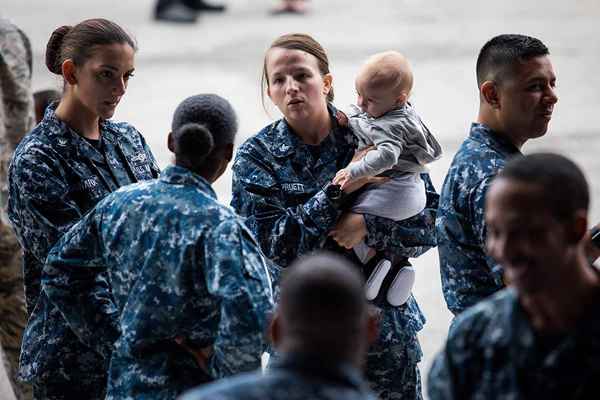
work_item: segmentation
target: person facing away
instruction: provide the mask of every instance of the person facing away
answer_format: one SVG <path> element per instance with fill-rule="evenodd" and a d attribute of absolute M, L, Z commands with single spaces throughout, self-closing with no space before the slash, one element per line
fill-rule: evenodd
<path fill-rule="evenodd" d="M 350 207 L 350 212 L 375 215 L 398 221 L 407 219 L 419 214 L 426 207 L 426 187 L 419 174 L 427 171 L 426 164 L 440 158 L 442 153 L 441 147 L 417 114 L 408 100 L 413 84 L 413 74 L 408 60 L 399 52 L 389 51 L 372 55 L 361 68 L 356 79 L 356 91 L 358 95 L 358 107 L 354 106 L 349 114 L 349 124 L 359 141 L 358 151 L 368 149 L 363 158 L 353 162 L 336 173 L 333 183 L 341 185 L 342 190 L 351 182 L 362 177 L 375 176 L 383 173 L 391 179 L 384 183 L 367 187 L 356 199 Z M 415 278 L 414 267 L 406 266 L 395 271 L 394 278 L 386 289 L 386 299 L 391 305 L 398 306 L 408 301 Z M 385 278 L 392 266 L 392 262 L 383 256 L 366 275 L 366 298 L 372 301 L 379 293 Z M 353 249 L 365 265 L 376 252 L 362 242 Z"/>
<path fill-rule="evenodd" d="M 327 54 L 319 43 L 307 34 L 285 34 L 276 39 L 266 53 L 264 58 L 263 81 L 265 92 L 273 103 L 283 113 L 283 118 L 271 123 L 239 147 L 233 166 L 232 207 L 245 217 L 247 226 L 252 230 L 267 257 L 282 268 L 288 267 L 295 258 L 326 247 L 354 259 L 354 253 L 347 250 L 364 240 L 369 246 L 394 256 L 394 265 L 403 265 L 409 257 L 418 257 L 435 245 L 434 213 L 437 206 L 437 195 L 427 173 L 421 176 L 427 187 L 427 208 L 414 217 L 400 222 L 368 214 L 342 213 L 347 196 L 368 182 L 380 182 L 383 177 L 364 177 L 350 184 L 343 191 L 331 188 L 334 175 L 353 159 L 358 140 L 333 105 L 333 77 L 330 72 Z M 367 356 L 366 377 L 373 390 L 383 399 L 394 398 L 421 399 L 420 373 L 417 365 L 422 355 L 417 333 L 423 327 L 424 317 L 414 298 L 410 296 L 408 301 L 400 307 L 391 306 L 384 298 L 378 297 L 373 302 L 382 315 L 381 330 L 378 339 L 370 348 Z"/>
<path fill-rule="evenodd" d="M 110 120 L 127 89 L 128 81 L 133 76 L 135 45 L 133 40 L 119 25 L 104 19 L 90 19 L 73 26 L 63 26 L 56 29 L 49 39 L 46 52 L 46 66 L 53 73 L 64 78 L 64 92 L 60 102 L 48 106 L 43 120 L 20 142 L 10 163 L 8 216 L 23 251 L 23 265 L 28 321 L 21 348 L 20 378 L 33 384 L 35 399 L 62 399 L 71 398 L 104 399 L 105 392 L 107 360 L 90 347 L 80 342 L 60 313 L 40 290 L 41 271 L 49 250 L 63 234 L 101 199 L 121 186 L 158 177 L 158 169 L 154 158 L 142 135 L 131 125 Z"/>
<path fill-rule="evenodd" d="M 487 247 L 489 254 L 503 267 L 509 286 L 458 316 L 443 351 L 436 357 L 429 375 L 429 392 L 431 400 L 446 399 L 596 399 L 600 390 L 600 319 L 597 311 L 600 304 L 600 271 L 590 265 L 586 256 L 589 191 L 584 175 L 574 163 L 561 155 L 540 153 L 517 158 L 509 162 L 492 183 L 486 198 Z"/>
<path fill-rule="evenodd" d="M 64 316 L 80 340 L 110 360 L 107 399 L 142 398 L 157 399 L 173 399 L 183 391 L 203 383 L 237 373 L 259 368 L 265 341 L 267 315 L 273 308 L 272 288 L 265 261 L 253 236 L 233 210 L 219 203 L 211 184 L 223 173 L 231 158 L 237 125 L 234 111 L 226 100 L 216 95 L 198 95 L 187 98 L 176 109 L 167 147 L 175 154 L 175 164 L 164 170 L 159 179 L 125 187 L 109 195 L 66 233 L 49 254 L 43 277 L 43 290 Z"/>
<path fill-rule="evenodd" d="M 18 381 L 17 376 L 19 365 L 19 357 L 23 331 L 27 323 L 21 253 L 17 239 L 10 225 L 7 212 L 8 200 L 8 167 L 14 151 L 21 139 L 33 126 L 33 99 L 31 91 L 32 65 L 30 42 L 26 35 L 10 21 L 0 17 L 0 344 L 4 349 L 8 376 L 16 394 L 17 400 L 32 399 L 32 385 Z"/>
<path fill-rule="evenodd" d="M 245 374 L 201 387 L 182 396 L 180 400 L 232 400 L 236 399 L 259 400 L 299 400 L 303 399 L 322 400 L 375 400 L 374 396 L 363 379 L 361 370 L 370 341 L 375 340 L 377 335 L 377 318 L 369 312 L 369 306 L 363 295 L 364 281 L 355 266 L 341 256 L 321 251 L 298 258 L 283 274 L 279 304 L 270 326 L 270 336 L 281 357 L 263 375 L 259 372 Z"/>
<path fill-rule="evenodd" d="M 556 79 L 547 47 L 538 39 L 522 35 L 499 35 L 488 41 L 480 51 L 476 66 L 480 100 L 478 119 L 471 126 L 469 134 L 454 157 L 444 181 L 436 221 L 436 226 L 442 287 L 445 300 L 450 311 L 455 315 L 504 287 L 501 268 L 485 251 L 486 227 L 484 216 L 484 207 L 486 194 L 495 175 L 503 169 L 508 159 L 521 153 L 521 148 L 527 140 L 543 136 L 547 130 L 557 98 L 555 91 Z"/>

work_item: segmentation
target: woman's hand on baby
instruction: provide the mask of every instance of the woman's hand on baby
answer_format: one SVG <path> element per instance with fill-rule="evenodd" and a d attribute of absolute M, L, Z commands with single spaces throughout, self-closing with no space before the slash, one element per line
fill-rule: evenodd
<path fill-rule="evenodd" d="M 365 220 L 362 214 L 358 214 L 349 212 L 342 215 L 333 229 L 327 234 L 330 236 L 336 241 L 338 245 L 347 249 L 351 249 L 362 241 L 363 241 L 367 234 L 367 228 Z"/>

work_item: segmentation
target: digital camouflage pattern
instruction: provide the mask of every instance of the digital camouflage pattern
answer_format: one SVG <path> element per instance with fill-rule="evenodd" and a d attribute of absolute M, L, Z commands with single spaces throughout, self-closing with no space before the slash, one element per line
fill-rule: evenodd
<path fill-rule="evenodd" d="M 106 197 L 62 238 L 50 253 L 43 278 L 44 291 L 58 308 L 81 340 L 108 359 L 111 355 L 107 399 L 175 399 L 180 393 L 201 383 L 260 367 L 261 354 L 266 346 L 264 334 L 273 305 L 272 289 L 267 267 L 257 243 L 240 218 L 229 207 L 219 204 L 208 181 L 184 168 L 171 165 L 162 174 L 160 179 L 128 186 Z M 211 346 L 213 354 L 205 371 L 174 339 L 179 337 L 185 339 L 186 345 L 196 349 Z"/>
<path fill-rule="evenodd" d="M 21 138 L 34 126 L 33 97 L 31 89 L 31 49 L 29 41 L 22 31 L 8 20 L 0 18 L 0 344 L 4 347 L 7 364 L 6 366 L 18 399 L 31 399 L 30 385 L 16 381 L 22 335 L 27 321 L 23 284 L 20 248 L 14 233 L 10 227 L 7 215 L 8 189 L 8 166 L 12 155 Z"/>
<path fill-rule="evenodd" d="M 307 400 L 375 400 L 374 395 L 369 389 L 357 370 L 348 365 L 341 364 L 329 365 L 323 359 L 312 359 L 295 355 L 287 355 L 268 369 L 265 374 L 259 373 L 245 374 L 201 387 L 182 396 L 181 400 Z"/>
<path fill-rule="evenodd" d="M 24 253 L 25 292 L 29 319 L 24 335 L 20 363 L 20 378 L 34 382 L 34 392 L 46 391 L 40 397 L 59 398 L 57 394 L 69 390 L 71 394 L 79 389 L 88 399 L 104 397 L 106 362 L 98 353 L 81 343 L 66 324 L 59 312 L 40 291 L 41 271 L 49 250 L 63 234 L 101 199 L 121 186 L 158 176 L 158 167 L 141 134 L 128 124 L 102 121 L 100 126 L 102 151 L 98 150 L 56 117 L 55 113 L 56 103 L 47 109 L 43 120 L 21 141 L 14 154 L 9 171 L 9 217 Z"/>
<path fill-rule="evenodd" d="M 495 175 L 503 169 L 508 159 L 521 153 L 512 143 L 482 124 L 473 123 L 468 138 L 462 143 L 451 164 L 443 185 L 436 222 L 436 226 L 442 286 L 445 300 L 449 310 L 455 315 L 504 287 L 501 269 L 492 258 L 486 255 L 485 246 L 486 229 L 484 213 L 485 196 Z"/>
<path fill-rule="evenodd" d="M 330 106 L 333 128 L 331 133 L 317 146 L 306 145 L 293 133 L 284 119 L 276 121 L 245 142 L 238 150 L 233 167 L 233 189 L 232 206 L 242 215 L 247 217 L 246 223 L 254 233 L 266 255 L 281 267 L 287 267 L 296 257 L 321 248 L 325 245 L 328 231 L 333 227 L 342 210 L 327 198 L 324 189 L 339 170 L 345 167 L 352 158 L 357 142 L 350 129 L 337 123 L 335 116 L 337 111 Z M 378 346 L 374 346 L 368 358 L 373 361 L 367 375 L 373 387 L 377 389 L 379 395 L 386 392 L 385 398 L 392 398 L 411 389 L 420 396 L 420 381 L 414 377 L 406 380 L 397 379 L 399 369 L 414 370 L 422 354 L 416 335 L 426 321 L 412 295 L 405 305 L 394 308 L 384 300 L 376 304 L 382 311 L 382 324 Z M 368 233 L 365 244 L 398 259 L 417 257 L 435 245 L 434 217 L 437 206 L 437 196 L 427 174 L 423 175 L 428 191 L 428 206 L 422 213 L 409 219 L 398 222 L 365 214 Z"/>
<path fill-rule="evenodd" d="M 428 388 L 430 400 L 485 400 L 499 400 L 540 399 L 555 400 L 596 399 L 600 390 L 600 320 L 594 307 L 590 308 L 590 312 L 572 332 L 558 336 L 543 336 L 535 332 L 527 315 L 519 302 L 516 291 L 512 289 L 505 289 L 461 314 L 456 320 L 443 351 L 436 358 L 429 375 Z"/>

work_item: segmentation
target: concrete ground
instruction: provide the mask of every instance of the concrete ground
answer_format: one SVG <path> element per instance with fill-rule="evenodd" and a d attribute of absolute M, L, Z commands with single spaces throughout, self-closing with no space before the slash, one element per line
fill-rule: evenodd
<path fill-rule="evenodd" d="M 228 0 L 229 12 L 219 15 L 203 15 L 195 26 L 179 26 L 154 22 L 151 18 L 152 2 L 139 0 L 74 1 L 2 0 L 0 15 L 11 18 L 30 36 L 34 51 L 34 90 L 60 86 L 60 81 L 48 73 L 43 62 L 46 42 L 53 29 L 62 24 L 74 24 L 83 19 L 102 16 L 116 21 L 133 33 L 139 42 L 135 77 L 131 80 L 127 94 L 118 109 L 114 119 L 129 121 L 143 132 L 162 167 L 171 159 L 165 145 L 171 116 L 178 102 L 192 94 L 214 92 L 230 100 L 240 115 L 240 143 L 278 115 L 273 106 L 268 107 L 270 116 L 263 110 L 260 99 L 260 75 L 264 51 L 276 36 L 290 32 L 305 32 L 314 36 L 329 52 L 338 107 L 343 107 L 354 101 L 353 78 L 361 60 L 375 52 L 390 49 L 401 50 L 411 61 L 416 76 L 412 100 L 423 118 L 442 143 L 445 157 L 433 164 L 431 174 L 435 184 L 440 187 L 451 159 L 477 113 L 478 99 L 474 69 L 479 48 L 492 36 L 502 33 L 524 33 L 541 38 L 549 46 L 557 77 L 559 99 L 548 135 L 525 145 L 525 153 L 542 149 L 560 152 L 578 161 L 590 179 L 593 200 L 600 197 L 600 142 L 597 138 L 600 128 L 600 75 L 597 69 L 600 58 L 600 4 L 595 0 L 558 1 L 508 0 L 493 2 L 482 0 L 383 0 L 371 1 L 313 0 L 310 4 L 313 12 L 305 16 L 270 16 L 267 11 L 275 1 Z M 421 371 L 427 371 L 434 354 L 442 346 L 450 319 L 441 294 L 437 253 L 434 249 L 413 262 L 419 269 L 414 292 L 429 321 L 420 336 L 425 355 Z M 229 202 L 231 177 L 229 172 L 215 184 L 221 201 Z M 591 221 L 600 220 L 599 202 L 592 201 Z"/>

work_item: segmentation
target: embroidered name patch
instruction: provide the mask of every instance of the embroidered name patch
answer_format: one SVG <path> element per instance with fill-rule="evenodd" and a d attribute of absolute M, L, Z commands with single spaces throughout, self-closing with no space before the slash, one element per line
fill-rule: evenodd
<path fill-rule="evenodd" d="M 283 190 L 287 192 L 305 193 L 304 185 L 300 183 L 282 183 L 281 185 Z"/>

